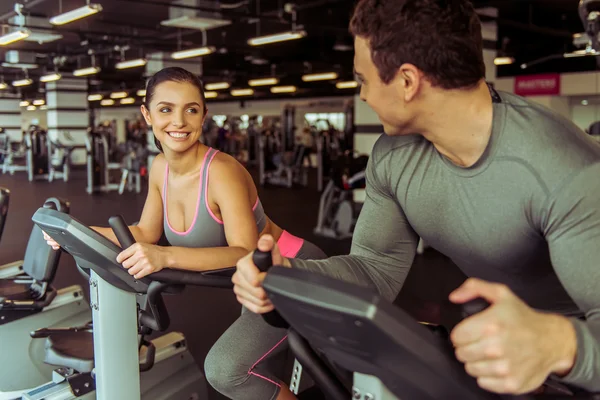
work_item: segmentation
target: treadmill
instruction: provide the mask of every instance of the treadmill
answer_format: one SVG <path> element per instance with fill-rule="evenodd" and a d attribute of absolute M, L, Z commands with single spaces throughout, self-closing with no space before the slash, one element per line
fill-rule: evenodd
<path fill-rule="evenodd" d="M 491 393 L 480 388 L 475 379 L 466 373 L 463 365 L 455 358 L 453 347 L 447 337 L 418 322 L 401 309 L 387 301 L 372 289 L 362 287 L 308 271 L 290 268 L 277 267 L 269 270 L 263 284 L 279 318 L 289 324 L 289 345 L 302 366 L 294 369 L 293 381 L 298 379 L 302 369 L 307 372 L 329 399 L 401 400 L 490 400 L 575 399 L 600 400 L 600 394 L 591 394 L 578 389 L 552 385 L 554 394 L 512 396 Z M 462 306 L 455 305 L 448 320 L 451 326 L 470 315 L 482 310 L 488 305 L 483 299 Z M 268 313 L 265 317 L 266 322 L 278 320 Z M 351 378 L 345 380 L 341 371 L 345 371 Z M 262 271 L 269 267 L 256 264 Z"/>

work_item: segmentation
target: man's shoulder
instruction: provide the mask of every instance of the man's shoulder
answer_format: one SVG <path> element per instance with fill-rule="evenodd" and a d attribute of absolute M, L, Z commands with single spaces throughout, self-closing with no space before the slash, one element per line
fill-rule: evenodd
<path fill-rule="evenodd" d="M 388 156 L 402 153 L 415 151 L 425 139 L 420 135 L 413 135 L 391 136 L 382 133 L 376 141 L 372 152 L 372 156 L 375 161 L 380 161 Z"/>

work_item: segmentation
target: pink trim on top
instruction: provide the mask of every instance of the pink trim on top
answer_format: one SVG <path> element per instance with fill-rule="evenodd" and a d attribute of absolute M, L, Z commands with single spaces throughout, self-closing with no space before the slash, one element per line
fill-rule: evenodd
<path fill-rule="evenodd" d="M 200 172 L 198 195 L 196 204 L 196 208 L 194 217 L 192 222 L 189 228 L 185 232 L 181 232 L 174 229 L 171 225 L 169 221 L 168 214 L 167 195 L 168 179 L 168 163 L 166 166 L 164 185 L 163 193 L 165 209 L 165 216 L 167 224 L 170 230 L 177 235 L 184 236 L 190 233 L 196 222 L 198 216 L 202 187 L 202 179 L 203 173 L 205 166 L 206 161 L 209 151 L 207 151 L 203 159 Z"/>
<path fill-rule="evenodd" d="M 279 247 L 282 256 L 292 258 L 296 257 L 303 244 L 304 240 L 291 234 L 284 229 L 277 243 Z"/>
<path fill-rule="evenodd" d="M 207 167 L 207 177 L 205 185 L 205 206 L 207 210 L 215 222 L 216 222 L 222 225 L 224 224 L 224 222 L 218 218 L 216 216 L 211 209 L 209 205 L 208 198 L 208 189 L 209 173 L 210 163 L 211 163 L 213 159 L 219 151 L 217 149 L 209 161 Z M 255 210 L 258 205 L 259 201 L 258 195 L 255 203 L 251 211 L 255 211 Z"/>

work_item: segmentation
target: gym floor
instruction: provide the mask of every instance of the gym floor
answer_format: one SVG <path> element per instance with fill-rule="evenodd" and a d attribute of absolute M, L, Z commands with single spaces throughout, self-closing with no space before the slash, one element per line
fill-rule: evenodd
<path fill-rule="evenodd" d="M 85 172 L 75 170 L 68 183 L 57 181 L 50 183 L 42 180 L 30 183 L 24 173 L 17 173 L 13 176 L 0 175 L 0 186 L 6 187 L 11 191 L 8 218 L 0 245 L 0 264 L 22 259 L 32 226 L 31 217 L 48 197 L 57 196 L 71 201 L 71 215 L 85 224 L 107 226 L 109 217 L 120 213 L 129 224 L 139 219 L 145 200 L 145 191 L 139 194 L 125 192 L 122 196 L 115 192 L 91 196 L 85 193 Z M 200 367 L 211 346 L 233 321 L 239 316 L 240 308 L 231 290 L 189 287 L 181 295 L 167 296 L 166 301 L 171 317 L 170 330 L 182 332 L 186 336 L 190 350 Z M 312 231 L 316 223 L 320 195 L 316 189 L 316 177 L 312 176 L 308 181 L 314 185 L 304 188 L 258 187 L 260 197 L 270 218 L 285 229 L 318 245 L 330 256 L 349 253 L 351 240 L 340 241 L 315 236 Z M 443 299 L 464 280 L 464 276 L 449 259 L 432 249 L 427 249 L 424 254 L 416 257 L 407 281 L 396 302 L 420 320 L 435 320 L 436 303 Z M 65 254 L 61 259 L 54 286 L 59 288 L 75 284 L 81 285 L 88 296 L 87 281 L 77 272 L 73 258 Z M 217 393 L 211 393 L 211 399 L 222 399 Z"/>

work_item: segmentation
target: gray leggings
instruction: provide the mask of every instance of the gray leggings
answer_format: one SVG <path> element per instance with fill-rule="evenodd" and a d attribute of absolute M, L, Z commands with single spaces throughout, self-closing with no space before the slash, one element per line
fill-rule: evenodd
<path fill-rule="evenodd" d="M 279 393 L 281 382 L 286 381 L 288 377 L 283 376 L 284 365 L 288 347 L 287 340 L 287 330 L 273 327 L 267 324 L 260 315 L 250 312 L 242 306 L 242 314 L 224 333 L 215 343 L 207 355 L 204 365 L 206 378 L 210 385 L 221 394 L 231 399 L 258 400 L 276 399 Z M 322 259 L 327 258 L 326 254 L 316 246 L 305 240 L 302 246 L 295 257 L 301 259 Z"/>

